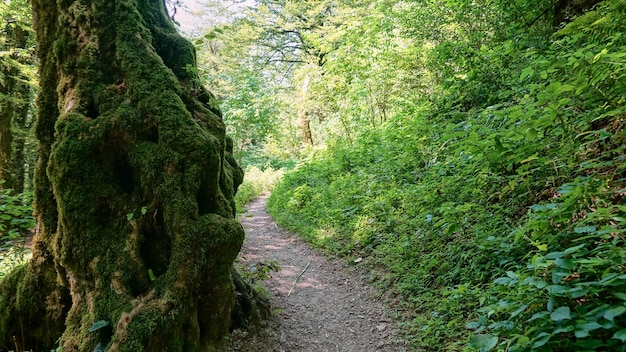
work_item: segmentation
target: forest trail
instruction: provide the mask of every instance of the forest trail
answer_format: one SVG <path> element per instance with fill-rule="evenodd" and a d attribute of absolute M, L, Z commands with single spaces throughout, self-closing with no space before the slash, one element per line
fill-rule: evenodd
<path fill-rule="evenodd" d="M 241 221 L 246 231 L 246 241 L 239 257 L 245 266 L 277 261 L 281 267 L 280 272 L 271 272 L 271 279 L 262 282 L 269 292 L 272 308 L 275 313 L 266 326 L 257 332 L 236 331 L 230 336 L 228 350 L 240 352 L 347 352 L 402 351 L 406 350 L 399 341 L 393 320 L 385 314 L 383 304 L 375 298 L 375 291 L 362 280 L 357 273 L 351 273 L 338 261 L 330 259 L 310 248 L 305 242 L 277 226 L 265 209 L 267 197 L 263 196 L 250 203 Z M 302 274 L 290 295 L 289 292 L 295 279 Z"/>

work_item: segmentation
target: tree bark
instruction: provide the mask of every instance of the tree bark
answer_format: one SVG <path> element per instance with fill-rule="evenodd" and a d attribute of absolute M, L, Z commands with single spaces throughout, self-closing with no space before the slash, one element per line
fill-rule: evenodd
<path fill-rule="evenodd" d="M 39 114 L 36 126 L 39 151 L 35 174 L 35 210 L 38 226 L 34 240 L 33 258 L 28 265 L 9 275 L 0 286 L 0 347 L 19 343 L 23 349 L 49 350 L 58 340 L 64 351 L 92 351 L 98 347 L 108 351 L 218 351 L 230 328 L 236 299 L 231 266 L 245 237 L 241 226 L 235 219 L 234 194 L 244 175 L 232 157 L 232 143 L 227 143 L 224 125 L 214 97 L 197 82 L 194 47 L 178 35 L 167 14 L 163 0 L 32 0 L 34 27 L 37 34 L 41 92 L 37 100 Z"/>

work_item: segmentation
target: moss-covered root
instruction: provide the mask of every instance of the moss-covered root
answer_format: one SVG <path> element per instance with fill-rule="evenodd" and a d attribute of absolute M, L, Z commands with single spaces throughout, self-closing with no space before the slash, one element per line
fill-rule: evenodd
<path fill-rule="evenodd" d="M 235 308 L 232 315 L 232 329 L 243 328 L 248 328 L 257 325 L 271 316 L 271 308 L 269 300 L 251 287 L 234 268 L 232 274 L 235 286 L 236 296 Z"/>
<path fill-rule="evenodd" d="M 110 351 L 159 351 L 164 350 L 187 351 L 220 351 L 222 342 L 230 327 L 230 317 L 234 306 L 235 294 L 230 269 L 242 243 L 244 234 L 241 225 L 233 219 L 224 218 L 214 214 L 207 214 L 198 219 L 181 238 L 175 241 L 173 251 L 176 255 L 167 271 L 156 279 L 154 287 L 150 292 L 132 301 L 132 308 L 122 313 L 116 324 Z"/>
<path fill-rule="evenodd" d="M 57 274 L 50 255 L 46 255 L 41 242 L 36 237 L 33 247 L 33 252 L 40 260 L 31 262 L 14 270 L 0 283 L 0 350 L 9 350 L 24 351 L 28 350 L 39 351 L 45 350 L 51 346 L 51 342 L 56 341 L 64 331 L 64 318 L 71 303 L 69 292 L 59 284 Z"/>

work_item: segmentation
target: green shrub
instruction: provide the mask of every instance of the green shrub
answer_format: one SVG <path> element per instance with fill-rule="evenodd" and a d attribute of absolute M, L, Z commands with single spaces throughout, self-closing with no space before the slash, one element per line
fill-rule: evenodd
<path fill-rule="evenodd" d="M 240 186 L 235 197 L 235 201 L 237 206 L 238 211 L 242 211 L 246 204 L 263 194 L 271 191 L 276 183 L 284 175 L 282 170 L 276 170 L 269 168 L 262 170 L 255 166 L 248 166 L 245 171 L 244 176 L 244 181 Z"/>
<path fill-rule="evenodd" d="M 13 269 L 18 266 L 24 263 L 26 257 L 30 251 L 20 245 L 26 235 L 30 234 L 35 225 L 34 219 L 32 215 L 32 193 L 26 193 L 15 195 L 12 194 L 12 190 L 9 189 L 0 191 L 0 279 Z"/>

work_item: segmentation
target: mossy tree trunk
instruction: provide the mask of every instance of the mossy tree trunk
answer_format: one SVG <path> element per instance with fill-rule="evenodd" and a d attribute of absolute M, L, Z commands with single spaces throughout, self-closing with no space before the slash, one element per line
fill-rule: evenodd
<path fill-rule="evenodd" d="M 166 13 L 163 0 L 32 0 L 35 30 L 37 34 L 41 90 L 37 102 L 39 113 L 35 131 L 40 146 L 35 175 L 35 209 L 38 227 L 33 246 L 33 258 L 28 265 L 9 275 L 0 286 L 0 342 L 8 345 L 18 341 L 24 349 L 49 349 L 59 337 L 63 351 L 93 351 L 98 344 L 110 351 L 217 351 L 229 331 L 235 300 L 232 265 L 243 241 L 243 229 L 234 218 L 234 194 L 244 175 L 231 156 L 219 110 L 214 99 L 196 80 L 194 47 L 178 35 Z"/>

